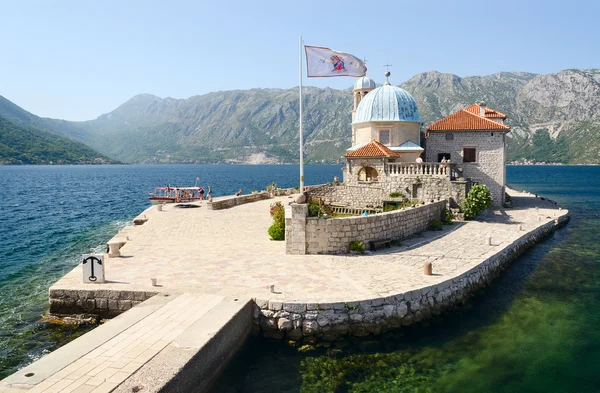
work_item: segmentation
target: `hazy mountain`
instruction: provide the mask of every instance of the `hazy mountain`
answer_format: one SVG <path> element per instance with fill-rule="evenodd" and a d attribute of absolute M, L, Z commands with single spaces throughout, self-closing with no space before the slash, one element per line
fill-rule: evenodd
<path fill-rule="evenodd" d="M 57 135 L 22 124 L 0 115 L 0 165 L 11 164 L 102 164 L 115 162 L 79 142 L 74 141 L 66 137 Z M 13 115 L 24 115 L 16 111 Z"/>
<path fill-rule="evenodd" d="M 162 98 L 147 94 L 135 96 L 113 111 L 88 122 L 72 122 L 38 118 L 6 100 L 0 99 L 0 113 L 49 131 L 65 135 L 85 143 L 110 157 L 129 162 L 298 162 L 298 93 L 295 89 L 257 89 L 216 92 L 184 99 Z M 423 121 L 427 124 L 475 102 L 485 101 L 488 106 L 508 115 L 508 123 L 512 128 L 508 142 L 509 160 L 519 158 L 576 163 L 600 163 L 600 70 L 566 70 L 555 74 L 541 75 L 517 72 L 504 72 L 486 76 L 463 77 L 431 71 L 419 74 L 400 85 L 415 97 Z M 303 95 L 305 155 L 307 162 L 340 161 L 345 149 L 350 146 L 352 97 L 351 89 L 341 90 L 306 87 Z"/>
<path fill-rule="evenodd" d="M 89 140 L 90 145 L 122 160 L 152 162 L 184 162 L 188 161 L 213 162 L 245 162 L 257 157 L 276 162 L 293 162 L 298 160 L 298 89 L 253 89 L 244 91 L 229 91 L 212 93 L 180 100 L 170 98 L 164 99 L 148 95 L 136 96 L 112 112 L 101 116 L 95 120 L 78 124 L 96 137 Z M 304 128 L 306 157 L 313 161 L 325 160 L 330 162 L 339 158 L 349 145 L 349 125 L 351 118 L 351 91 L 307 87 L 304 91 Z"/>

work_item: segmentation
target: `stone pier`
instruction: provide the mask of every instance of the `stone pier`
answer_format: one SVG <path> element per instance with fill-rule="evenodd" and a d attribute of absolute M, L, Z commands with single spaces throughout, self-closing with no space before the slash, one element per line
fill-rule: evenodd
<path fill-rule="evenodd" d="M 226 348 L 231 357 L 250 330 L 269 337 L 308 341 L 332 340 L 345 335 L 363 336 L 413 324 L 449 309 L 489 282 L 517 255 L 568 221 L 568 213 L 549 200 L 509 190 L 514 208 L 488 210 L 476 220 L 445 226 L 442 231 L 424 231 L 382 250 L 361 255 L 347 252 L 339 254 L 287 255 L 285 241 L 270 241 L 267 231 L 272 222 L 269 206 L 278 200 L 286 206 L 288 220 L 304 218 L 306 206 L 294 204 L 295 195 L 265 199 L 261 194 L 242 204 L 221 203 L 225 209 L 209 209 L 205 202 L 195 209 L 180 209 L 167 204 L 161 212 L 155 206 L 147 209 L 135 221 L 136 225 L 115 237 L 126 239 L 117 256 L 105 259 L 106 284 L 83 284 L 81 266 L 76 267 L 50 288 L 50 306 L 53 313 L 88 313 L 111 317 L 121 315 L 64 347 L 75 353 L 68 364 L 60 360 L 65 354 L 59 350 L 0 382 L 0 392 L 15 388 L 54 392 L 73 391 L 71 381 L 104 388 L 95 391 L 129 391 L 165 372 L 164 385 L 186 383 L 187 370 L 204 370 L 205 375 L 216 375 L 223 357 L 215 355 L 216 362 L 202 363 L 196 353 L 215 354 L 213 348 Z M 185 328 L 166 320 L 152 328 L 154 320 L 167 313 L 172 306 L 188 324 Z M 209 334 L 217 341 L 192 339 L 202 326 L 212 326 Z M 374 219 L 373 231 L 384 231 L 384 220 Z M 434 202 L 426 209 L 435 216 L 440 211 Z M 220 328 L 208 316 L 222 314 Z M 318 219 L 317 225 L 333 226 L 335 221 Z M 433 275 L 424 274 L 424 264 L 432 264 Z M 334 232 L 322 234 L 329 243 L 335 238 Z M 308 245 L 297 243 L 293 250 L 300 251 Z M 424 225 L 411 216 L 411 226 Z M 137 366 L 129 365 L 125 359 L 136 359 Z M 186 299 L 186 306 L 169 303 Z M 105 364 L 110 371 L 96 371 Z M 114 340 L 122 332 L 127 338 Z M 193 352 L 178 351 L 189 346 Z"/>

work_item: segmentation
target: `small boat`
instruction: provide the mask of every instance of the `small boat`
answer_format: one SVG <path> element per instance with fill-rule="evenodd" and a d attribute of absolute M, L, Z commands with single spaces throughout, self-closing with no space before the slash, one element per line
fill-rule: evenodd
<path fill-rule="evenodd" d="M 154 192 L 150 193 L 148 199 L 154 205 L 165 203 L 193 202 L 202 200 L 200 193 L 201 187 L 168 187 L 159 187 L 155 188 Z"/>

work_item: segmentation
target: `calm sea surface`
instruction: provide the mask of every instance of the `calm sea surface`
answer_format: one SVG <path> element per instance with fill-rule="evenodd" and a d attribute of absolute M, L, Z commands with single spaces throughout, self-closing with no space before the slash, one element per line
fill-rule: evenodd
<path fill-rule="evenodd" d="M 334 347 L 301 353 L 282 342 L 253 338 L 219 381 L 214 392 L 600 392 L 600 241 L 600 167 L 508 167 L 507 181 L 513 188 L 530 191 L 553 199 L 571 211 L 571 223 L 520 257 L 488 288 L 477 293 L 465 306 L 431 322 L 380 337 L 340 342 Z M 283 187 L 297 185 L 298 166 L 251 166 L 197 165 L 135 166 L 0 167 L 1 190 L 0 261 L 0 378 L 83 333 L 86 329 L 49 326 L 37 321 L 47 308 L 47 287 L 76 265 L 80 254 L 102 249 L 104 243 L 148 205 L 146 195 L 153 187 L 165 185 L 192 185 L 198 175 L 202 186 L 212 185 L 215 195 L 233 194 L 239 187 L 245 190 L 261 189 L 275 181 Z M 306 184 L 324 183 L 341 174 L 340 165 L 306 166 Z"/>
<path fill-rule="evenodd" d="M 80 254 L 103 250 L 105 242 L 150 204 L 147 199 L 148 193 L 158 186 L 193 186 L 197 177 L 204 188 L 211 184 L 214 196 L 233 195 L 240 187 L 246 192 L 263 189 L 274 182 L 281 187 L 292 187 L 299 184 L 299 166 L 285 165 L 246 166 L 242 165 L 120 165 L 116 166 L 0 166 L 0 331 L 0 379 L 61 345 L 86 332 L 90 328 L 67 328 L 38 322 L 48 308 L 47 290 L 52 284 L 78 264 Z M 318 184 L 332 181 L 334 176 L 342 177 L 341 165 L 311 165 L 305 167 L 306 184 Z"/>

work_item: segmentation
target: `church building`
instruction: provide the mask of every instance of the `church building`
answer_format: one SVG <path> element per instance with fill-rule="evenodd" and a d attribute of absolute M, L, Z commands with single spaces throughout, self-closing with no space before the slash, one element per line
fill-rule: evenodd
<path fill-rule="evenodd" d="M 345 155 L 347 164 L 344 170 L 344 183 L 347 187 L 343 195 L 330 195 L 331 202 L 343 202 L 356 205 L 363 204 L 380 205 L 390 193 L 402 193 L 406 198 L 422 200 L 448 199 L 455 206 L 461 202 L 473 182 L 487 185 L 491 192 L 496 206 L 504 204 L 505 180 L 505 135 L 511 129 L 503 123 L 507 115 L 486 107 L 484 103 L 471 105 L 431 124 L 427 129 L 427 135 L 421 132 L 422 123 L 416 102 L 410 94 L 401 88 L 390 84 L 388 80 L 379 88 L 369 76 L 357 79 L 353 89 L 354 103 L 352 114 L 352 145 Z M 446 164 L 440 162 L 445 158 L 451 162 Z M 386 71 L 386 79 L 391 74 Z"/>

